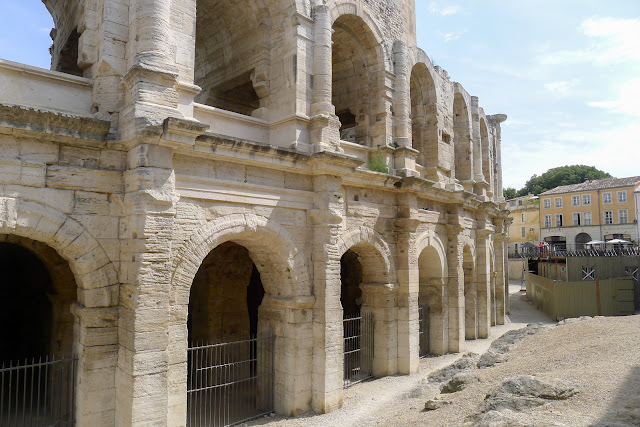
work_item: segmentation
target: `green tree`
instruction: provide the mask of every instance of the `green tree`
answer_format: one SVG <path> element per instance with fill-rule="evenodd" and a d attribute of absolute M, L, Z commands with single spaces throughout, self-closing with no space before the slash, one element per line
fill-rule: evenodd
<path fill-rule="evenodd" d="M 550 169 L 546 172 L 539 176 L 534 174 L 524 187 L 517 192 L 517 196 L 523 196 L 531 193 L 536 195 L 559 186 L 582 183 L 588 180 L 594 180 L 612 177 L 610 174 L 597 169 L 593 166 L 579 165 L 573 165 L 571 166 L 564 166 Z"/>
<path fill-rule="evenodd" d="M 517 192 L 515 188 L 511 187 L 508 187 L 503 189 L 503 195 L 506 201 L 514 198 L 517 197 Z"/>

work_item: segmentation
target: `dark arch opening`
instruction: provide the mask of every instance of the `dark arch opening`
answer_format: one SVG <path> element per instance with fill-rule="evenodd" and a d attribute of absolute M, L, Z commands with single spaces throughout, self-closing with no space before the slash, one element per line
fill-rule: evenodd
<path fill-rule="evenodd" d="M 362 282 L 363 269 L 357 254 L 353 250 L 348 250 L 341 258 L 341 303 L 344 315 L 354 315 L 359 313 L 362 305 L 362 292 L 360 285 Z"/>

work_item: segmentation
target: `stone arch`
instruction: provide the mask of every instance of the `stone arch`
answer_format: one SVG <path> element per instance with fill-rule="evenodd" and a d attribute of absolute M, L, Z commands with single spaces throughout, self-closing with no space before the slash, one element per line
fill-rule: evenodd
<path fill-rule="evenodd" d="M 0 234 L 13 234 L 47 244 L 68 262 L 78 284 L 78 301 L 86 307 L 105 307 L 116 305 L 118 300 L 118 274 L 110 259 L 100 244 L 87 229 L 75 220 L 49 206 L 35 202 L 6 197 L 0 197 Z"/>
<path fill-rule="evenodd" d="M 338 254 L 340 258 L 349 250 L 356 252 L 362 263 L 363 269 L 363 283 L 395 284 L 395 270 L 394 261 L 389 247 L 380 234 L 373 229 L 363 226 L 352 230 L 340 237 L 337 244 Z"/>
<path fill-rule="evenodd" d="M 487 183 L 492 183 L 492 172 L 491 168 L 492 160 L 492 156 L 489 136 L 490 137 L 487 125 L 486 119 L 482 114 L 479 121 L 480 125 L 481 152 L 482 160 L 482 172 L 484 179 Z"/>
<path fill-rule="evenodd" d="M 246 115 L 256 115 L 258 110 L 268 106 L 270 57 L 272 34 L 271 10 L 266 0 L 197 0 L 194 66 L 194 83 L 203 89 L 196 98 L 196 102 Z"/>
<path fill-rule="evenodd" d="M 579 233 L 575 236 L 575 242 L 574 240 L 576 250 L 584 250 L 585 248 L 585 244 L 590 241 L 592 240 L 590 235 L 588 233 L 583 232 Z"/>
<path fill-rule="evenodd" d="M 471 121 L 469 96 L 459 84 L 455 84 L 456 90 L 454 96 L 453 108 L 454 136 L 455 178 L 462 182 L 472 180 L 473 176 L 473 151 L 471 133 Z"/>
<path fill-rule="evenodd" d="M 386 145 L 387 128 L 390 123 L 390 103 L 383 97 L 385 72 L 384 48 L 364 19 L 357 14 L 343 13 L 333 21 L 332 48 L 332 102 L 340 122 L 340 139 L 366 146 Z"/>
<path fill-rule="evenodd" d="M 429 232 L 420 236 L 415 244 L 416 249 L 415 253 L 417 257 L 419 282 L 418 299 L 419 310 L 423 310 L 422 316 L 427 316 L 426 310 L 428 306 L 428 318 L 421 321 L 419 326 L 420 338 L 420 354 L 445 354 L 448 340 L 448 306 L 448 293 L 446 276 L 448 271 L 445 246 L 437 235 Z M 428 331 L 423 329 L 428 323 Z"/>
<path fill-rule="evenodd" d="M 428 168 L 433 168 L 438 166 L 439 133 L 438 124 L 437 103 L 438 97 L 433 77 L 426 63 L 420 62 L 413 66 L 411 70 L 410 85 L 410 95 L 412 135 L 413 148 L 419 151 L 417 159 L 418 163 Z"/>
<path fill-rule="evenodd" d="M 232 241 L 247 248 L 262 277 L 266 292 L 275 297 L 311 296 L 311 286 L 303 255 L 299 252 L 293 239 L 283 227 L 270 222 L 266 217 L 250 214 L 234 214 L 212 220 L 190 236 L 177 253 L 173 268 L 171 305 L 187 305 L 191 284 L 202 261 L 214 248 L 225 242 Z"/>

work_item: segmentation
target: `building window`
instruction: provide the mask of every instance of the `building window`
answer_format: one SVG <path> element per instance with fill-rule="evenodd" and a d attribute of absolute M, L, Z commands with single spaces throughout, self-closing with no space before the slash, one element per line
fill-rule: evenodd
<path fill-rule="evenodd" d="M 627 202 L 627 195 L 626 191 L 618 191 L 617 194 L 617 199 L 619 203 L 623 203 Z"/>
<path fill-rule="evenodd" d="M 608 210 L 610 211 L 604 211 L 605 224 L 613 224 L 613 211 L 612 211 Z"/>
<path fill-rule="evenodd" d="M 587 194 L 586 194 L 582 196 L 582 204 L 585 205 L 591 205 L 591 195 Z"/>
<path fill-rule="evenodd" d="M 545 215 L 544 218 L 544 227 L 546 228 L 550 228 L 552 225 L 552 216 L 550 215 Z"/>
<path fill-rule="evenodd" d="M 584 225 L 592 225 L 592 216 L 591 212 L 584 212 L 583 215 Z"/>
<path fill-rule="evenodd" d="M 543 199 L 543 208 L 546 209 L 550 209 L 551 207 L 551 199 Z"/>
<path fill-rule="evenodd" d="M 580 213 L 573 213 L 573 224 L 574 226 L 578 226 L 581 225 L 581 217 Z"/>
<path fill-rule="evenodd" d="M 562 198 L 561 197 L 557 197 L 556 199 L 555 197 L 555 207 L 558 208 L 562 208 L 563 206 Z"/>
<path fill-rule="evenodd" d="M 563 225 L 563 214 L 557 214 L 556 213 L 555 218 L 556 227 L 562 227 Z"/>
<path fill-rule="evenodd" d="M 521 227 L 521 237 L 524 237 L 522 238 L 526 237 L 526 227 Z"/>
<path fill-rule="evenodd" d="M 605 192 L 607 193 L 603 193 L 603 203 L 608 204 L 612 203 L 612 196 L 611 192 Z"/>
<path fill-rule="evenodd" d="M 580 196 L 572 196 L 572 206 L 580 206 Z"/>
<path fill-rule="evenodd" d="M 521 200 L 518 201 L 518 206 L 522 206 L 523 205 L 523 201 Z"/>
<path fill-rule="evenodd" d="M 516 202 L 514 201 L 510 201 L 509 204 L 510 207 L 514 207 L 516 206 Z"/>
<path fill-rule="evenodd" d="M 524 224 L 525 220 L 525 214 L 521 214 L 521 220 Z"/>
<path fill-rule="evenodd" d="M 626 209 L 619 209 L 618 212 L 619 224 L 624 224 L 628 223 L 628 210 Z"/>

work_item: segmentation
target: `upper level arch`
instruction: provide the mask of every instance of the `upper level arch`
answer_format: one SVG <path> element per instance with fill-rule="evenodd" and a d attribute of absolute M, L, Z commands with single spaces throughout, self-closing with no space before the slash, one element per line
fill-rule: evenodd
<path fill-rule="evenodd" d="M 368 227 L 362 226 L 348 232 L 344 235 L 340 237 L 337 243 L 338 254 L 341 258 L 349 249 L 356 253 L 362 265 L 363 271 L 362 279 L 364 283 L 389 284 L 396 284 L 395 266 L 390 248 L 379 233 Z"/>
<path fill-rule="evenodd" d="M 470 181 L 473 177 L 473 151 L 471 133 L 471 116 L 469 96 L 460 85 L 456 83 L 453 106 L 454 138 L 455 178 L 461 181 Z"/>
<path fill-rule="evenodd" d="M 196 18 L 194 68 L 194 83 L 202 88 L 201 93 L 195 97 L 196 102 L 245 115 L 258 115 L 257 110 L 268 106 L 272 32 L 272 12 L 266 0 L 196 0 Z"/>
<path fill-rule="evenodd" d="M 410 101 L 412 136 L 412 142 L 413 148 L 419 151 L 417 162 L 426 167 L 437 167 L 438 163 L 439 134 L 438 123 L 438 96 L 435 83 L 430 70 L 426 63 L 422 62 L 418 62 L 411 68 L 410 83 Z"/>

